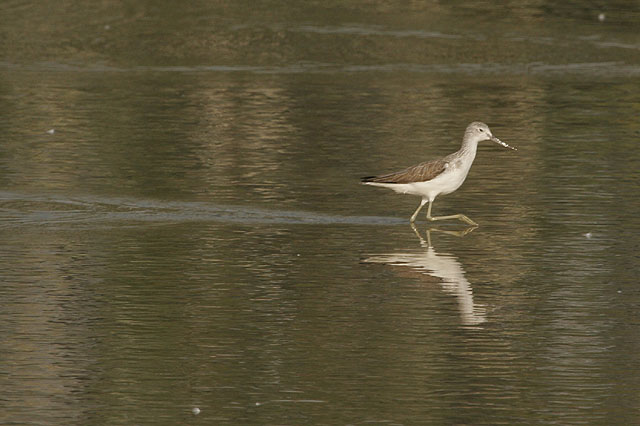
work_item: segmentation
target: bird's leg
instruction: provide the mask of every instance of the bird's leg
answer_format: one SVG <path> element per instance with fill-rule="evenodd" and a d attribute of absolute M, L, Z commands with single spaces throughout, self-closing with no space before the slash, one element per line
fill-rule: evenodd
<path fill-rule="evenodd" d="M 432 220 L 431 211 L 433 200 L 430 199 L 429 202 L 427 213 L 426 215 L 427 219 L 431 221 Z"/>
<path fill-rule="evenodd" d="M 463 214 L 454 214 L 456 215 L 451 215 L 435 217 L 429 217 L 428 220 L 433 221 L 445 220 L 450 219 L 458 219 L 470 225 L 474 226 L 478 226 L 478 224 L 465 215 Z"/>
<path fill-rule="evenodd" d="M 435 221 L 453 219 L 458 219 L 470 225 L 475 226 L 479 225 L 464 214 L 457 214 L 453 215 L 441 216 L 437 217 L 431 216 L 432 201 L 429 201 L 429 204 L 427 212 L 427 219 L 430 221 Z"/>
<path fill-rule="evenodd" d="M 419 212 L 422 208 L 426 202 L 427 200 L 423 198 L 420 204 L 410 219 L 410 223 L 411 223 L 415 222 L 415 218 L 416 219 Z"/>

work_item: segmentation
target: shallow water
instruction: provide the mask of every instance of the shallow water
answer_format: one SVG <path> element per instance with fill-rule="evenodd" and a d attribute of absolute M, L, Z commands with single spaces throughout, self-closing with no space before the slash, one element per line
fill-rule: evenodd
<path fill-rule="evenodd" d="M 491 6 L 341 2 L 196 3 L 176 6 L 136 2 L 58 5 L 13 1 L 0 5 L 0 100 L 0 335 L 0 422 L 8 424 L 633 424 L 640 414 L 638 248 L 640 100 L 640 13 L 634 3 L 593 11 L 571 2 L 496 9 Z M 518 148 L 518 152 L 483 143 L 466 182 L 458 191 L 435 201 L 434 215 L 463 212 L 481 225 L 472 230 L 457 222 L 408 225 L 419 199 L 359 185 L 359 176 L 391 171 L 455 151 L 468 121 L 487 121 L 496 136 Z"/>

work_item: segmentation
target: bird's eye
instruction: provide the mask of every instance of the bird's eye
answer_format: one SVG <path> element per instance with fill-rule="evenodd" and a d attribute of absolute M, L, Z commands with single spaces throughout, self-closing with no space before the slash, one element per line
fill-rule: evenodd
<path fill-rule="evenodd" d="M 481 132 L 483 132 L 485 131 L 481 128 L 477 129 Z"/>

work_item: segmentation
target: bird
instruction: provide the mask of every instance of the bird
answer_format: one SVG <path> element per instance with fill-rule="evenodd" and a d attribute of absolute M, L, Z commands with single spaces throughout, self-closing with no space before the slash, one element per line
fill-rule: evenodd
<path fill-rule="evenodd" d="M 451 219 L 457 219 L 472 226 L 478 226 L 478 224 L 462 213 L 443 216 L 431 216 L 432 205 L 437 196 L 451 193 L 458 189 L 465 180 L 475 158 L 478 143 L 485 141 L 492 141 L 504 147 L 517 150 L 493 135 L 489 127 L 484 123 L 476 121 L 469 124 L 466 128 L 460 150 L 456 152 L 435 160 L 423 162 L 400 171 L 376 176 L 369 176 L 361 178 L 361 183 L 367 185 L 388 188 L 398 193 L 416 195 L 422 198 L 420 204 L 410 219 L 410 223 L 414 223 L 421 209 L 428 201 L 428 207 L 426 217 L 428 221 L 435 221 Z"/>

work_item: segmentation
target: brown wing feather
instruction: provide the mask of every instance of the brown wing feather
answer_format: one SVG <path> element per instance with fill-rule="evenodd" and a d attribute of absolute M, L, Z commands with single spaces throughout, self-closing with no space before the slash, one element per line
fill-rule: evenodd
<path fill-rule="evenodd" d="M 421 163 L 401 171 L 378 176 L 366 177 L 362 178 L 362 182 L 388 183 L 403 184 L 408 183 L 429 181 L 445 171 L 449 164 L 447 160 L 443 159 Z"/>

